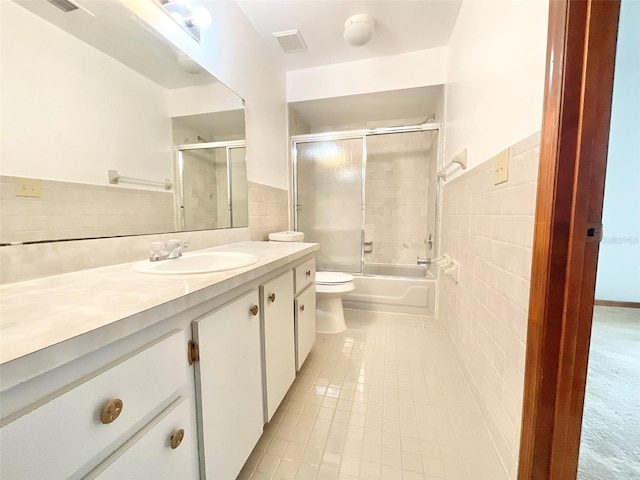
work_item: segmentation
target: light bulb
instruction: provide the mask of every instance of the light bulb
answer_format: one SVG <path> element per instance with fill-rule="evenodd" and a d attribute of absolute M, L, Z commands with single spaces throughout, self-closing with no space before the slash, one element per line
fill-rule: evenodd
<path fill-rule="evenodd" d="M 198 6 L 193 9 L 191 17 L 192 22 L 199 27 L 204 29 L 208 28 L 211 24 L 212 20 L 210 13 L 204 6 Z"/>

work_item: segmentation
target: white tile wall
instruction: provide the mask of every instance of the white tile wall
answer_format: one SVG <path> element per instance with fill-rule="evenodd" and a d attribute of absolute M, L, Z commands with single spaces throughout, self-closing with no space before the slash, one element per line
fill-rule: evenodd
<path fill-rule="evenodd" d="M 189 239 L 193 250 L 240 242 L 250 240 L 266 240 L 270 232 L 288 230 L 288 194 L 286 190 L 260 184 L 249 182 L 249 228 L 220 229 L 118 237 L 16 245 L 0 247 L 0 284 L 18 282 L 46 276 L 61 274 L 84 269 L 93 268 L 143 259 L 148 256 L 149 243 L 153 241 L 166 241 L 172 238 Z M 120 210 L 124 213 L 128 208 L 124 205 L 119 205 Z M 4 221 L 0 226 L 4 232 Z"/>
<path fill-rule="evenodd" d="M 57 239 L 86 238 L 120 235 L 133 235 L 175 230 L 174 213 L 174 198 L 173 191 L 157 191 L 46 180 L 41 180 L 42 194 L 40 198 L 15 196 L 15 177 L 7 176 L 0 176 L 0 243 L 36 241 Z M 100 212 L 99 217 L 94 214 Z"/>
<path fill-rule="evenodd" d="M 443 186 L 442 191 L 441 250 L 460 263 L 460 278 L 457 285 L 447 275 L 440 278 L 439 316 L 449 332 L 459 358 L 464 366 L 477 402 L 510 478 L 516 478 L 524 376 L 524 362 L 532 253 L 532 246 L 540 135 L 536 133 L 509 148 L 509 181 L 496 186 L 493 180 L 493 158 Z"/>
<path fill-rule="evenodd" d="M 189 240 L 193 250 L 240 242 L 249 240 L 250 235 L 248 227 L 235 229 L 209 230 L 160 234 L 67 241 L 5 246 L 0 247 L 0 284 L 29 280 L 41 277 L 62 274 L 79 270 L 93 268 L 145 259 L 149 254 L 149 244 L 153 241 L 166 241 L 173 238 Z"/>
<path fill-rule="evenodd" d="M 287 190 L 252 182 L 248 182 L 249 192 L 249 203 L 248 207 L 249 215 L 249 225 L 251 233 L 251 240 L 258 240 L 256 241 L 268 240 L 268 233 L 288 230 L 289 221 L 288 192 Z"/>

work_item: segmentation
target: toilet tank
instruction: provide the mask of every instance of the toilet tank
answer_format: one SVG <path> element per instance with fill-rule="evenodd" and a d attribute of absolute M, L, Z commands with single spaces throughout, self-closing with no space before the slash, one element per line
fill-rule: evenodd
<path fill-rule="evenodd" d="M 304 232 L 288 231 L 282 232 L 269 233 L 269 240 L 276 242 L 302 242 L 304 239 Z"/>

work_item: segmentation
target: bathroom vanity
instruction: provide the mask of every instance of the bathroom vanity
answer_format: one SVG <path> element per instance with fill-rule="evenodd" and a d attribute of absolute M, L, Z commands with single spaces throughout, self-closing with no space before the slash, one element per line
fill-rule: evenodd
<path fill-rule="evenodd" d="M 130 263 L 0 286 L 2 316 L 0 322 L 0 433 L 1 479 L 61 478 L 129 478 L 234 479 L 295 378 L 297 364 L 302 364 L 315 337 L 307 331 L 314 314 L 315 287 L 314 282 L 316 244 L 247 242 L 209 250 L 254 254 L 260 260 L 251 266 L 219 272 L 193 275 L 154 275 L 134 272 Z M 296 343 L 296 320 L 306 322 L 306 329 Z"/>

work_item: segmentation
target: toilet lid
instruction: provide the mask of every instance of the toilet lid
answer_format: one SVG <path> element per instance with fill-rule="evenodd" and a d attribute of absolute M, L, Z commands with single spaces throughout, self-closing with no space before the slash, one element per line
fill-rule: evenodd
<path fill-rule="evenodd" d="M 352 275 L 341 272 L 316 272 L 315 282 L 321 284 L 335 284 L 346 283 L 354 280 L 354 277 Z"/>

